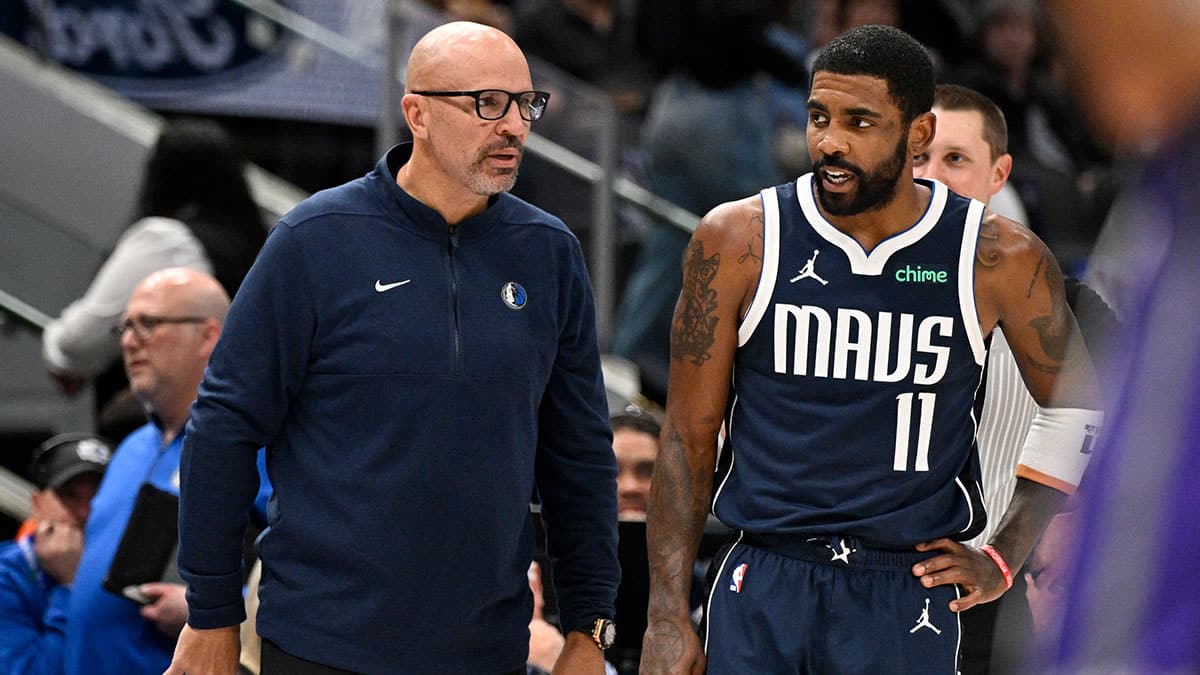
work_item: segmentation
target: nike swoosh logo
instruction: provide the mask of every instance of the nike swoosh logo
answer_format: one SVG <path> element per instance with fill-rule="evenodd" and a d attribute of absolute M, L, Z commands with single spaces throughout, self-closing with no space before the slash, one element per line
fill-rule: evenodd
<path fill-rule="evenodd" d="M 412 279 L 408 279 L 402 281 L 384 284 L 378 279 L 375 283 L 375 290 L 381 293 L 409 283 Z"/>

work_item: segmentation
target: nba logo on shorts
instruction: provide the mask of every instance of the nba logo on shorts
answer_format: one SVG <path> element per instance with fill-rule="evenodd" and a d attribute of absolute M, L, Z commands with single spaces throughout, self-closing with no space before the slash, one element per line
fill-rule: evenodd
<path fill-rule="evenodd" d="M 732 573 L 732 579 L 729 589 L 730 590 L 740 594 L 746 570 L 749 566 L 745 563 L 743 563 L 735 568 Z"/>

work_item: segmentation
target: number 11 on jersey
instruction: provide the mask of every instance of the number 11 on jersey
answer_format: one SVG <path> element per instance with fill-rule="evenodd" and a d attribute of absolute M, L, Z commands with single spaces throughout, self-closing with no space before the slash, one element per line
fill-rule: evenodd
<path fill-rule="evenodd" d="M 913 411 L 913 393 L 909 392 L 897 395 L 897 422 L 893 470 L 898 471 L 907 471 Z M 916 395 L 920 411 L 914 471 L 929 471 L 928 456 L 933 419 L 936 394 L 931 392 L 924 392 Z"/>

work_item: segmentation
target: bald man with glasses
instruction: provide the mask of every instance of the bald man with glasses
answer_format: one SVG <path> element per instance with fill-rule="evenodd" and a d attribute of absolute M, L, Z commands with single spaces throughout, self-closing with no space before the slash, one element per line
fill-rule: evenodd
<path fill-rule="evenodd" d="M 237 519 L 252 495 L 253 449 L 266 445 L 278 500 L 259 546 L 263 564 L 257 625 L 264 673 L 524 673 L 533 605 L 526 572 L 535 550 L 529 498 L 540 496 L 565 643 L 555 672 L 603 673 L 619 573 L 616 558 L 616 471 L 599 360 L 592 293 L 579 242 L 561 220 L 507 193 L 515 183 L 531 124 L 541 117 L 550 96 L 534 89 L 525 57 L 508 35 L 480 24 L 457 22 L 438 27 L 419 40 L 410 55 L 402 109 L 414 140 L 390 149 L 368 176 L 314 195 L 280 220 L 235 299 L 188 425 L 182 476 L 180 573 L 188 583 L 189 616 L 169 675 L 235 672 L 242 607 Z"/>
<path fill-rule="evenodd" d="M 179 459 L 188 412 L 210 355 L 220 336 L 230 297 L 211 274 L 178 266 L 155 272 L 135 286 L 116 331 L 132 393 L 144 410 L 149 421 L 126 437 L 117 448 L 90 507 L 83 538 L 85 543 L 71 589 L 63 654 L 65 674 L 112 673 L 158 675 L 169 665 L 175 643 L 186 617 L 185 590 L 167 559 L 177 535 L 169 511 L 178 493 Z M 167 514 L 147 528 L 139 515 L 156 511 Z M 147 575 L 134 574 L 122 561 L 136 559 Z M 154 568 L 149 550 L 163 552 L 163 559 Z M 138 582 L 115 584 L 115 580 L 138 576 Z M 258 493 L 259 483 L 257 472 L 253 482 Z M 242 513 L 243 528 L 248 514 Z"/>

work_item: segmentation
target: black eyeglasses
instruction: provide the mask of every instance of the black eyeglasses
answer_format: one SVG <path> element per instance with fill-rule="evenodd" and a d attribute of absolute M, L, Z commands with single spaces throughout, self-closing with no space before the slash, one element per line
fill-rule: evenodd
<path fill-rule="evenodd" d="M 550 96 L 548 92 L 534 90 L 516 93 L 495 89 L 468 91 L 412 91 L 412 94 L 435 97 L 446 97 L 469 96 L 474 98 L 477 116 L 485 120 L 494 121 L 504 117 L 513 101 L 517 102 L 520 116 L 527 121 L 537 121 L 544 113 Z"/>
<path fill-rule="evenodd" d="M 129 330 L 133 330 L 135 336 L 140 340 L 147 340 L 157 327 L 164 324 L 203 324 L 208 318 L 195 316 L 173 317 L 164 317 L 148 315 L 141 315 L 126 318 L 111 329 L 112 334 L 119 339 Z"/>

